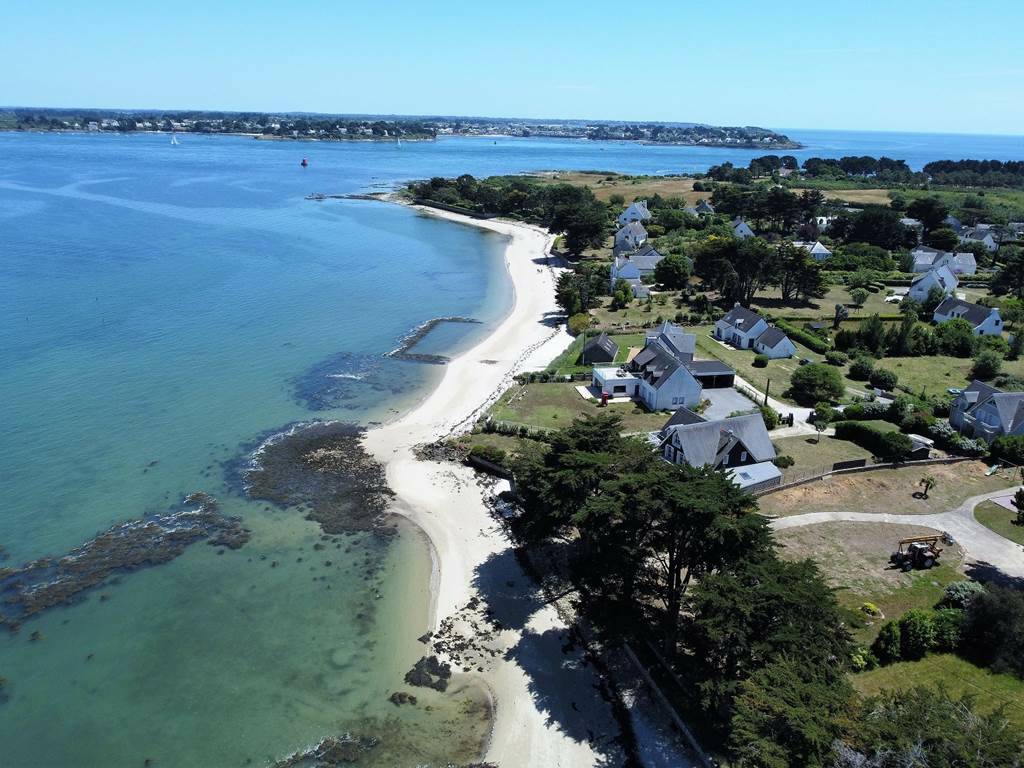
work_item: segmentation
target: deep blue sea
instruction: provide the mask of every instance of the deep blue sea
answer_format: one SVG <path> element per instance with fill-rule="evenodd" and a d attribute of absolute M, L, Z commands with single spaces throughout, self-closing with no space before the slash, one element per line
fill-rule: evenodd
<path fill-rule="evenodd" d="M 70 606 L 55 608 L 0 637 L 0 765 L 155 766 L 262 765 L 327 735 L 352 730 L 391 734 L 378 765 L 408 765 L 462 756 L 440 751 L 475 736 L 470 693 L 431 700 L 432 708 L 397 709 L 385 700 L 419 653 L 414 638 L 426 628 L 429 558 L 417 532 L 406 530 L 391 544 L 356 535 L 328 556 L 316 549 L 322 532 L 298 510 L 248 501 L 226 470 L 243 462 L 260 439 L 296 422 L 334 418 L 364 424 L 392 417 L 422 396 L 438 378 L 439 367 L 385 359 L 403 336 L 434 316 L 473 316 L 481 325 L 445 326 L 424 340 L 424 351 L 449 355 L 487 332 L 511 305 L 501 238 L 376 201 L 303 199 L 311 192 L 340 194 L 382 190 L 411 177 L 583 168 L 638 173 L 693 172 L 726 160 L 745 165 L 755 151 L 553 140 L 452 138 L 422 143 L 299 143 L 185 135 L 176 147 L 163 135 L 0 134 L 0 398 L 4 415 L 0 451 L 0 568 L 67 552 L 115 523 L 165 511 L 193 491 L 207 491 L 254 531 L 251 542 L 236 552 L 195 544 L 176 560 L 111 579 Z M 795 155 L 886 154 L 917 166 L 938 158 L 1024 159 L 1024 138 L 792 131 L 787 133 L 809 145 Z"/>

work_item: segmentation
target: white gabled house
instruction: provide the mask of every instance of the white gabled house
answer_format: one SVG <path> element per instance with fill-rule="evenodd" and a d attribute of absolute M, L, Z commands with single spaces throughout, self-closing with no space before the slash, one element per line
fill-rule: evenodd
<path fill-rule="evenodd" d="M 797 351 L 795 344 L 781 330 L 771 325 L 760 315 L 736 303 L 732 309 L 715 324 L 714 338 L 741 349 L 751 349 L 757 354 L 762 354 L 773 359 L 792 357 Z"/>
<path fill-rule="evenodd" d="M 964 230 L 959 236 L 961 243 L 981 243 L 988 251 L 993 253 L 998 250 L 999 245 L 991 229 L 976 226 L 975 228 Z"/>
<path fill-rule="evenodd" d="M 740 217 L 736 217 L 733 221 L 731 225 L 734 236 L 739 239 L 747 239 L 755 236 L 755 234 L 749 225 Z"/>
<path fill-rule="evenodd" d="M 650 219 L 651 215 L 647 207 L 646 201 L 635 201 L 628 206 L 617 218 L 619 226 L 625 226 L 631 222 L 642 222 Z"/>
<path fill-rule="evenodd" d="M 937 257 L 933 263 L 933 267 L 946 266 L 956 275 L 966 274 L 967 275 L 974 275 L 977 271 L 977 262 L 973 253 L 967 252 L 962 252 L 952 253 L 946 252 Z"/>
<path fill-rule="evenodd" d="M 626 251 L 633 251 L 639 249 L 646 241 L 648 237 L 647 231 L 639 221 L 631 221 L 616 232 L 614 238 L 614 249 L 619 252 Z"/>
<path fill-rule="evenodd" d="M 946 252 L 927 246 L 919 245 L 910 252 L 913 261 L 912 272 L 917 273 L 923 273 L 928 271 L 933 267 L 935 259 Z"/>
<path fill-rule="evenodd" d="M 947 296 L 952 295 L 958 286 L 959 282 L 956 277 L 948 267 L 942 266 L 925 272 L 913 280 L 908 291 L 908 296 L 919 302 L 925 301 L 933 287 L 938 287 Z"/>
<path fill-rule="evenodd" d="M 620 280 L 625 280 L 629 282 L 634 296 L 638 298 L 645 298 L 649 293 L 649 289 L 643 282 L 643 278 L 653 276 L 656 265 L 665 257 L 652 246 L 646 246 L 637 252 L 615 257 L 611 266 L 610 275 L 610 289 L 614 291 L 616 283 Z"/>
<path fill-rule="evenodd" d="M 704 386 L 713 387 L 727 387 L 733 384 L 735 371 L 719 361 L 694 361 L 696 337 L 667 322 L 646 334 L 644 348 L 631 360 L 621 367 L 595 366 L 592 371 L 592 385 L 604 395 L 610 397 L 628 397 L 641 402 L 650 410 L 668 410 L 686 406 L 693 407 L 699 404 Z"/>
<path fill-rule="evenodd" d="M 769 328 L 768 323 L 762 316 L 736 303 L 732 309 L 722 318 L 715 323 L 714 336 L 719 340 L 741 349 L 752 349 L 757 338 Z"/>
<path fill-rule="evenodd" d="M 954 399 L 951 407 L 949 420 L 951 425 L 965 435 L 991 443 L 995 438 L 1006 435 L 1017 435 L 1024 434 L 1024 392 L 1003 392 L 976 379 Z"/>
<path fill-rule="evenodd" d="M 809 241 L 794 241 L 793 245 L 800 247 L 807 251 L 817 261 L 822 261 L 832 256 L 832 251 L 818 241 L 811 242 Z"/>
<path fill-rule="evenodd" d="M 970 323 L 976 335 L 1002 335 L 1003 325 L 999 309 L 994 307 L 987 307 L 965 301 L 949 295 L 936 308 L 933 313 L 933 321 L 938 324 L 960 317 Z"/>
<path fill-rule="evenodd" d="M 754 340 L 754 353 L 765 355 L 771 359 L 790 358 L 796 354 L 797 348 L 784 332 L 774 326 L 770 326 Z"/>

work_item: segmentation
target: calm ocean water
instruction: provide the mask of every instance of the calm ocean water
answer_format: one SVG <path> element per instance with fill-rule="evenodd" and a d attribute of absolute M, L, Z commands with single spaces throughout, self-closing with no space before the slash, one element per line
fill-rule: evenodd
<path fill-rule="evenodd" d="M 165 510 L 191 491 L 206 490 L 254 531 L 249 545 L 222 555 L 200 543 L 170 563 L 123 575 L 88 594 L 88 599 L 29 620 L 18 634 L 0 634 L 0 764 L 9 765 L 163 766 L 260 765 L 328 735 L 348 730 L 390 734 L 378 764 L 413 764 L 458 756 L 455 740 L 472 740 L 471 691 L 429 698 L 435 710 L 396 708 L 385 700 L 422 650 L 414 640 L 426 623 L 428 551 L 414 531 L 387 545 L 369 536 L 349 537 L 343 550 L 317 551 L 321 531 L 298 511 L 248 501 L 227 481 L 224 467 L 246 456 L 258 439 L 299 421 L 334 418 L 367 424 L 405 410 L 437 380 L 439 368 L 383 359 L 403 335 L 431 317 L 460 314 L 481 319 L 482 325 L 444 326 L 424 341 L 424 351 L 448 355 L 486 333 L 511 305 L 499 237 L 368 201 L 305 201 L 308 192 L 349 193 L 389 187 L 399 180 L 430 176 L 579 168 L 645 173 L 696 171 L 727 159 L 742 164 L 758 152 L 574 141 L 463 138 L 408 144 L 303 144 L 186 136 L 176 148 L 161 136 L 0 135 L 0 394 L 6 425 L 0 441 L 0 539 L 8 566 L 68 551 L 114 523 Z M 888 154 L 919 166 L 931 159 L 969 157 L 1024 159 L 1022 138 L 793 131 L 809 147 L 796 155 Z"/>

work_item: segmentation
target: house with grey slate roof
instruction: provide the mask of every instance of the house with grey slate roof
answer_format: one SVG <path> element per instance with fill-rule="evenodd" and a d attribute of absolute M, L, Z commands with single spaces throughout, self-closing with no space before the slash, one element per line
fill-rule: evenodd
<path fill-rule="evenodd" d="M 581 352 L 580 360 L 583 365 L 597 363 L 609 363 L 614 362 L 619 350 L 618 344 L 605 333 L 603 331 L 599 336 L 592 338 L 585 343 Z"/>
<path fill-rule="evenodd" d="M 950 424 L 966 436 L 981 439 L 989 443 L 999 436 L 1024 434 L 1024 392 L 1003 392 L 980 381 L 975 380 L 953 400 L 949 418 Z"/>
<path fill-rule="evenodd" d="M 999 309 L 971 303 L 953 296 L 947 296 L 936 308 L 933 313 L 933 321 L 938 324 L 960 317 L 970 323 L 976 335 L 1002 335 L 1003 325 Z"/>
<path fill-rule="evenodd" d="M 990 227 L 986 227 L 982 225 L 978 225 L 973 228 L 966 229 L 959 234 L 960 241 L 966 243 L 981 243 L 990 252 L 997 252 L 999 245 L 995 237 L 994 231 Z"/>
<path fill-rule="evenodd" d="M 693 407 L 700 403 L 703 387 L 727 387 L 733 384 L 735 371 L 719 361 L 697 361 L 693 360 L 696 341 L 695 335 L 686 333 L 672 323 L 667 322 L 647 333 L 645 346 L 631 361 L 620 367 L 594 366 L 592 374 L 592 386 L 608 397 L 627 397 L 640 401 L 650 410 L 673 410 L 683 406 Z"/>
<path fill-rule="evenodd" d="M 615 233 L 614 240 L 614 249 L 618 253 L 638 250 L 647 240 L 648 234 L 646 230 L 640 222 L 636 221 L 632 221 L 622 227 Z"/>
<path fill-rule="evenodd" d="M 773 359 L 791 357 L 797 352 L 795 344 L 779 329 L 771 325 L 759 314 L 736 303 L 726 315 L 716 322 L 713 334 L 715 338 L 740 349 L 752 349 L 758 354 L 763 354 Z"/>
<path fill-rule="evenodd" d="M 638 298 L 645 298 L 649 293 L 649 289 L 643 282 L 644 277 L 653 277 L 655 267 L 665 257 L 652 246 L 647 245 L 634 253 L 616 256 L 613 261 L 610 272 L 610 287 L 613 292 L 616 284 L 620 279 L 629 281 L 634 296 Z"/>
<path fill-rule="evenodd" d="M 915 278 L 911 283 L 908 293 L 909 297 L 921 303 L 926 301 L 931 290 L 937 287 L 947 296 L 953 295 L 960 282 L 947 266 L 941 266 L 929 270 Z"/>
<path fill-rule="evenodd" d="M 620 226 L 625 226 L 631 222 L 642 222 L 650 219 L 651 215 L 648 209 L 646 201 L 634 201 L 617 217 L 617 221 Z"/>
<path fill-rule="evenodd" d="M 734 484 L 749 491 L 759 490 L 781 483 L 781 473 L 773 462 L 777 452 L 770 439 L 761 414 L 757 413 L 709 421 L 685 407 L 676 411 L 657 435 L 660 455 L 668 462 L 699 467 L 709 466 L 729 473 Z"/>

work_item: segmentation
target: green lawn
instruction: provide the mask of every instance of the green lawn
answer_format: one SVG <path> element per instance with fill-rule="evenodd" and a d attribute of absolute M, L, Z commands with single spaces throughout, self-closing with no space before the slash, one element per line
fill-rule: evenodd
<path fill-rule="evenodd" d="M 887 689 L 903 689 L 921 684 L 944 685 L 948 692 L 957 697 L 972 695 L 976 704 L 982 711 L 991 712 L 1002 706 L 1007 719 L 1019 729 L 1024 727 L 1024 681 L 1008 674 L 996 674 L 951 654 L 934 654 L 914 662 L 901 662 L 854 675 L 852 681 L 856 689 L 864 695 L 872 695 Z"/>
<path fill-rule="evenodd" d="M 646 432 L 661 429 L 670 414 L 666 412 L 650 413 L 636 403 L 613 404 L 601 409 L 596 401 L 583 400 L 574 387 L 587 382 L 531 383 L 524 386 L 517 385 L 506 391 L 492 408 L 490 414 L 496 420 L 545 429 L 556 429 L 568 426 L 574 418 L 586 414 L 613 413 L 622 417 L 625 432 Z"/>
<path fill-rule="evenodd" d="M 985 501 L 975 507 L 974 514 L 975 518 L 981 523 L 998 534 L 1017 543 L 1024 545 L 1024 526 L 1015 525 L 1016 513 L 1007 509 L 992 501 Z"/>
<path fill-rule="evenodd" d="M 615 310 L 610 309 L 611 298 L 607 297 L 602 300 L 602 305 L 591 310 L 590 314 L 596 319 L 598 326 L 610 332 L 620 328 L 632 329 L 654 325 L 659 317 L 663 320 L 672 320 L 679 311 L 689 315 L 689 306 L 683 305 L 681 309 L 675 305 L 679 292 L 660 292 L 653 297 L 649 307 L 646 300 L 634 300 L 631 305 L 623 309 Z"/>
<path fill-rule="evenodd" d="M 899 379 L 899 384 L 906 386 L 917 395 L 923 390 L 930 394 L 941 394 L 951 387 L 962 388 L 970 382 L 970 372 L 973 362 L 970 358 L 957 358 L 945 356 L 933 356 L 929 357 L 888 357 L 877 361 L 876 366 L 895 372 Z M 1024 358 L 1014 361 L 1003 361 L 1002 372 L 1024 377 Z M 851 386 L 863 386 L 862 382 L 852 382 L 847 379 Z"/>
<path fill-rule="evenodd" d="M 474 446 L 479 445 L 502 449 L 508 456 L 514 456 L 542 445 L 539 441 L 496 433 L 474 432 L 461 435 L 451 441 L 456 445 L 470 449 Z"/>
<path fill-rule="evenodd" d="M 871 463 L 871 453 L 851 442 L 824 435 L 820 437 L 820 443 L 815 435 L 800 435 L 773 440 L 780 455 L 787 455 L 793 458 L 795 462 L 793 466 L 782 470 L 784 481 L 805 477 L 818 471 L 823 472 L 830 469 L 835 462 L 866 458 Z"/>
<path fill-rule="evenodd" d="M 834 285 L 822 298 L 814 299 L 808 304 L 795 305 L 791 303 L 783 303 L 778 289 L 771 289 L 759 293 L 751 303 L 751 308 L 759 312 L 790 318 L 804 318 L 808 320 L 821 320 L 831 322 L 833 318 L 836 304 L 846 304 L 850 317 L 858 319 L 870 316 L 872 314 L 889 315 L 898 314 L 898 304 L 886 304 L 884 300 L 892 289 L 882 289 L 874 293 L 870 293 L 863 307 L 859 308 L 854 307 L 848 290 L 843 286 Z"/>
<path fill-rule="evenodd" d="M 769 388 L 771 397 L 788 402 L 792 402 L 783 396 L 784 390 L 788 389 L 792 374 L 799 366 L 799 358 L 806 358 L 819 363 L 823 357 L 796 342 L 797 352 L 795 357 L 772 360 L 763 368 L 758 368 L 753 365 L 755 354 L 752 350 L 740 350 L 720 343 L 710 336 L 711 326 L 701 326 L 686 329 L 697 335 L 697 357 L 716 358 L 734 368 L 738 374 L 761 392 Z"/>

